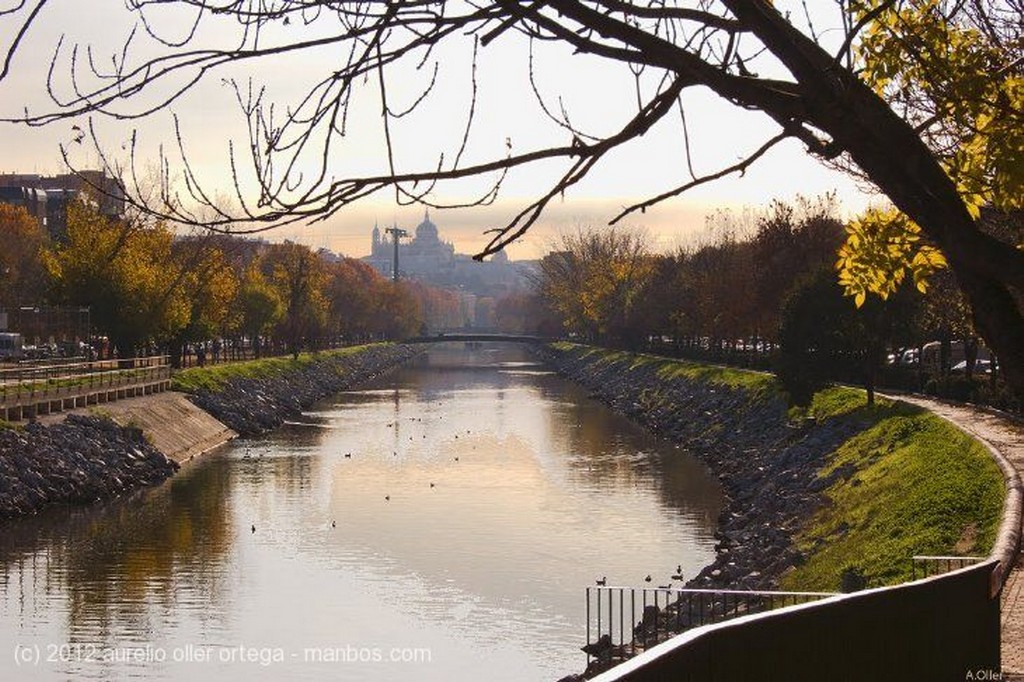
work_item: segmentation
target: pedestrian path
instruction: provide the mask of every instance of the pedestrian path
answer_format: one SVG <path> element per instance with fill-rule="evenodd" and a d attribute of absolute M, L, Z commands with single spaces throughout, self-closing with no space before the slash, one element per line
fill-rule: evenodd
<path fill-rule="evenodd" d="M 969 405 L 947 403 L 937 400 L 914 395 L 899 395 L 890 397 L 923 407 L 949 420 L 968 433 L 990 444 L 1011 463 L 1024 478 L 1024 424 L 1008 417 L 995 412 Z M 1001 616 L 1003 680 L 1024 680 L 1024 560 L 1018 551 L 1016 563 L 1004 585 L 1002 595 Z"/>

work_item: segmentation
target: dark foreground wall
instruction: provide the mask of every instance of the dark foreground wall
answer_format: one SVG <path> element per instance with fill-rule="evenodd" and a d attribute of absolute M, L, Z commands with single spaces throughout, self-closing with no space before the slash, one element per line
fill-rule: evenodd
<path fill-rule="evenodd" d="M 956 682 L 1000 679 L 1000 632 L 998 596 L 990 596 L 990 581 L 997 562 L 990 561 L 961 571 L 913 583 L 852 594 L 699 628 L 677 637 L 593 679 L 593 682 L 650 682 L 670 680 L 677 682 L 746 682 L 755 680 L 853 682 L 905 681 Z"/>

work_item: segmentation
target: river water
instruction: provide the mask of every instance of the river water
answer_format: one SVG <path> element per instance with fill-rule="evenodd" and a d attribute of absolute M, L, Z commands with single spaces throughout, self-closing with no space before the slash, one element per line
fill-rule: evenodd
<path fill-rule="evenodd" d="M 679 563 L 688 577 L 712 561 L 715 523 L 722 501 L 720 487 L 699 462 L 587 398 L 583 391 L 531 361 L 521 350 L 494 348 L 438 348 L 366 388 L 337 395 L 284 428 L 259 439 L 237 441 L 189 465 L 157 489 L 95 508 L 56 511 L 0 527 L 0 680 L 136 680 L 552 680 L 584 668 L 585 586 L 606 575 L 609 584 L 665 584 Z"/>

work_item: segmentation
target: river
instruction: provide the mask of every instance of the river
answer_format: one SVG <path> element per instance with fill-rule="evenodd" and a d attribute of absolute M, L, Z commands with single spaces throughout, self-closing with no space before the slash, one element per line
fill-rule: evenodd
<path fill-rule="evenodd" d="M 339 394 L 267 437 L 235 442 L 189 465 L 161 487 L 87 510 L 57 510 L 0 527 L 0 680 L 152 680 L 553 680 L 584 668 L 585 587 L 606 576 L 609 585 L 665 584 L 679 563 L 688 578 L 712 561 L 716 518 L 723 502 L 719 484 L 696 459 L 625 420 L 513 347 L 439 347 L 364 389 Z"/>

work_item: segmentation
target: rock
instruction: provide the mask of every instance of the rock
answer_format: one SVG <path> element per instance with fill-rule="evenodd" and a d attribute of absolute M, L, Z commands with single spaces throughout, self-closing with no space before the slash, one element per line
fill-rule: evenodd
<path fill-rule="evenodd" d="M 139 437 L 138 429 L 123 428 L 108 419 L 81 415 L 69 415 L 64 422 L 47 427 L 37 423 L 28 425 L 23 431 L 0 430 L 0 489 L 6 493 L 0 497 L 0 520 L 33 513 L 52 505 L 87 503 L 116 496 L 121 491 L 158 483 L 174 473 L 179 466 Z"/>
<path fill-rule="evenodd" d="M 325 354 L 322 360 L 310 364 L 298 372 L 265 378 L 240 378 L 229 380 L 219 391 L 201 391 L 191 396 L 192 401 L 241 435 L 255 435 L 278 427 L 287 419 L 295 418 L 316 401 L 374 377 L 400 364 L 419 352 L 410 346 L 396 345 L 370 346 L 359 353 L 341 356 Z"/>

